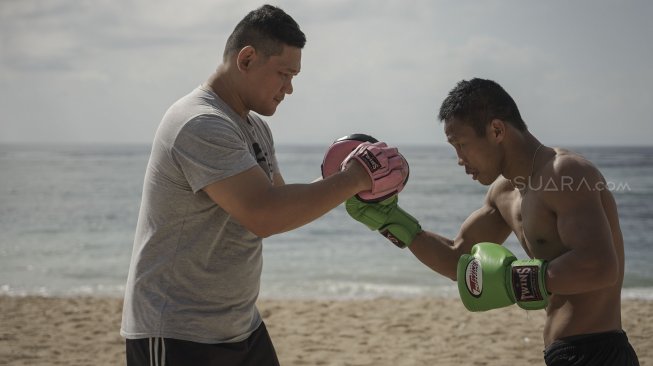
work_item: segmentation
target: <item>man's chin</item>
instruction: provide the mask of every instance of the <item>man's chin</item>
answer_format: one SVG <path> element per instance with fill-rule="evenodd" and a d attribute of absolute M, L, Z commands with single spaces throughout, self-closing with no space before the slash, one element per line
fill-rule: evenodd
<path fill-rule="evenodd" d="M 493 179 L 489 177 L 485 176 L 477 176 L 475 180 L 479 183 L 484 186 L 488 186 L 492 184 L 496 179 L 496 177 Z"/>
<path fill-rule="evenodd" d="M 260 116 L 268 117 L 272 116 L 276 110 L 270 111 L 266 109 L 267 110 L 252 110 L 258 114 L 262 115 Z"/>
<path fill-rule="evenodd" d="M 254 110 L 254 112 L 263 116 L 269 117 L 273 115 L 276 111 L 276 106 L 272 107 L 270 107 L 263 109 Z"/>

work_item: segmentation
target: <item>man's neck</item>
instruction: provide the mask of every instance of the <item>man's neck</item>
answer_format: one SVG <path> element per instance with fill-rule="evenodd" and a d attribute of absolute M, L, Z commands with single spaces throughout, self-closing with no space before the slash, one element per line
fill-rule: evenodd
<path fill-rule="evenodd" d="M 245 106 L 245 104 L 239 95 L 239 91 L 229 74 L 227 70 L 226 71 L 222 64 L 208 79 L 204 85 L 216 94 L 235 112 L 244 119 L 246 119 L 249 111 Z"/>
<path fill-rule="evenodd" d="M 542 144 L 531 134 L 527 130 L 521 137 L 516 139 L 513 143 L 508 146 L 505 154 L 506 160 L 502 175 L 513 183 L 513 186 L 522 185 L 527 182 L 533 172 L 537 155 L 542 149 Z"/>

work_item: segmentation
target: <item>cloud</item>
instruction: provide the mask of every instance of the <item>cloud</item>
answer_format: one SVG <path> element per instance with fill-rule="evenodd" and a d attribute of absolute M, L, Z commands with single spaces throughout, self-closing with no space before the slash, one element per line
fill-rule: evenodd
<path fill-rule="evenodd" d="M 643 1 L 620 4 L 604 1 L 525 3 L 511 0 L 475 3 L 457 3 L 446 1 L 355 1 L 281 0 L 277 3 L 297 20 L 308 37 L 301 74 L 294 80 L 295 91 L 269 120 L 278 142 L 321 143 L 351 132 L 365 132 L 401 143 L 445 143 L 436 116 L 440 103 L 457 81 L 477 76 L 495 79 L 512 94 L 532 129 L 548 141 L 569 143 L 646 143 L 645 135 L 653 133 L 647 108 L 653 98 L 651 90 L 653 53 L 647 42 L 653 28 L 647 21 L 653 5 Z M 205 80 L 220 60 L 225 40 L 237 22 L 249 11 L 263 4 L 252 0 L 127 1 L 23 0 L 0 3 L 0 141 L 27 141 L 47 139 L 62 141 L 150 142 L 161 116 L 171 103 Z"/>

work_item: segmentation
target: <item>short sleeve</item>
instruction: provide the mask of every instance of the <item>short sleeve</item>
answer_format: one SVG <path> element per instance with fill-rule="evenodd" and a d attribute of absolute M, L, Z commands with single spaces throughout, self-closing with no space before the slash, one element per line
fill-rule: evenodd
<path fill-rule="evenodd" d="M 213 115 L 204 115 L 193 118 L 179 131 L 172 148 L 172 155 L 175 162 L 186 178 L 191 188 L 195 193 L 210 184 L 237 174 L 257 165 L 256 161 L 250 152 L 245 139 L 237 125 L 233 122 Z"/>

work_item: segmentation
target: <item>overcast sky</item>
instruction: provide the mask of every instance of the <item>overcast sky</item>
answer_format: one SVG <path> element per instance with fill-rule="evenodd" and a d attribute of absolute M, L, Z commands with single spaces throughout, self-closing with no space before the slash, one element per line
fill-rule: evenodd
<path fill-rule="evenodd" d="M 294 82 L 294 94 L 286 98 L 269 122 L 277 143 L 325 143 L 352 132 L 363 132 L 395 144 L 445 144 L 445 139 L 436 115 L 443 98 L 458 80 L 479 77 L 496 80 L 514 97 L 531 131 L 546 145 L 651 145 L 653 93 L 653 1 L 568 0 L 564 1 L 476 1 L 284 0 L 268 2 L 280 6 L 298 21 L 308 40 L 302 56 L 302 71 Z M 243 15 L 265 2 L 245 0 L 84 0 L 0 0 L 0 142 L 150 143 L 162 115 L 171 103 L 203 82 L 218 65 L 226 38 Z"/>

